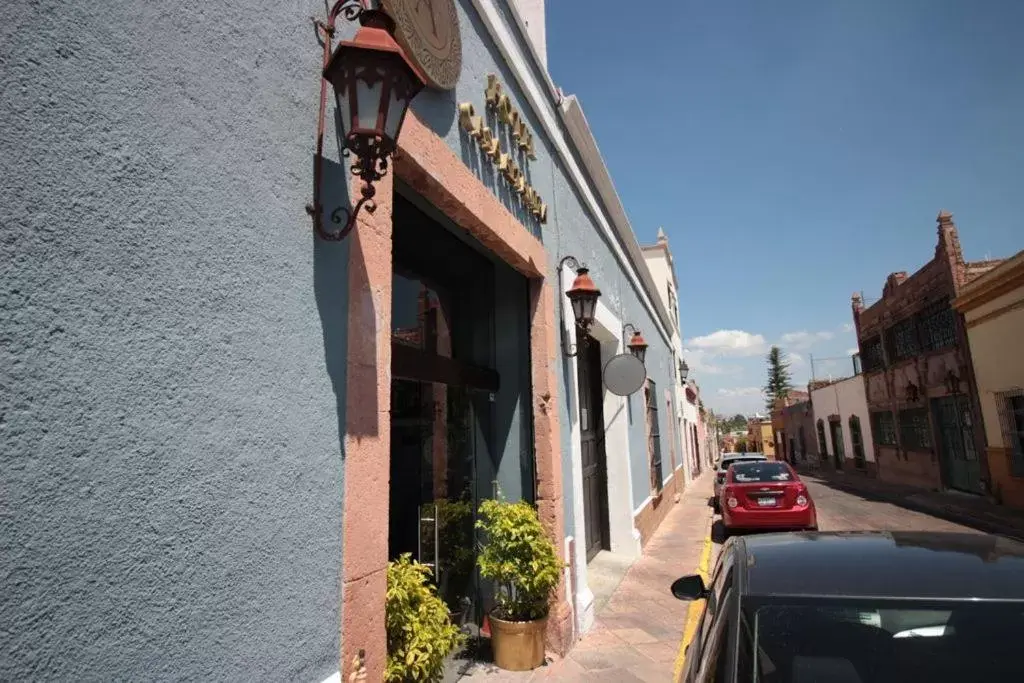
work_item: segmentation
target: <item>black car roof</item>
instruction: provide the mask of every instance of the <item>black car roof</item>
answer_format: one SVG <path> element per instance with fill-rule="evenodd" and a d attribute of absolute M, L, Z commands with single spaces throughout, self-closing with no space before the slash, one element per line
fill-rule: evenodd
<path fill-rule="evenodd" d="M 1024 599 L 1024 544 L 1001 537 L 967 533 L 921 532 L 831 532 L 823 533 L 774 534 L 737 538 L 738 566 L 746 573 L 741 583 L 747 595 L 768 595 L 950 599 Z"/>

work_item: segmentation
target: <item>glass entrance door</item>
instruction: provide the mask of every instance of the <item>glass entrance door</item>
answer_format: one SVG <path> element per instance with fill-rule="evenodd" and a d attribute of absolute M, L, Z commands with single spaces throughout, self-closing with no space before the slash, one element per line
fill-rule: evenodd
<path fill-rule="evenodd" d="M 475 593 L 475 555 L 474 526 L 476 505 L 473 412 L 469 389 L 437 383 L 395 378 L 392 383 L 391 464 L 389 551 L 393 559 L 406 552 L 433 570 L 439 593 L 446 602 L 456 624 L 471 619 Z"/>

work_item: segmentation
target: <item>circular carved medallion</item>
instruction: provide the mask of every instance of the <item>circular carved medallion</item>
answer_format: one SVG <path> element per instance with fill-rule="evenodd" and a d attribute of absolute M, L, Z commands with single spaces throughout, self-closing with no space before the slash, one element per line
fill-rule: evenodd
<path fill-rule="evenodd" d="M 445 90 L 453 90 L 458 80 L 462 62 L 462 47 L 457 13 L 454 0 L 382 0 L 383 7 L 396 23 L 396 38 L 406 52 L 410 60 L 419 67 L 430 87 Z"/>

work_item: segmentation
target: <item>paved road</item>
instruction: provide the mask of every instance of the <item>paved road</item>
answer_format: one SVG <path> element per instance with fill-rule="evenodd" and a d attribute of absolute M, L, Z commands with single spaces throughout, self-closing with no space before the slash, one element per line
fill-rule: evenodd
<path fill-rule="evenodd" d="M 868 530 L 939 531 L 954 531 L 980 533 L 970 528 L 887 503 L 867 500 L 856 495 L 831 488 L 814 477 L 805 475 L 801 478 L 806 484 L 818 510 L 819 530 L 825 531 Z"/>

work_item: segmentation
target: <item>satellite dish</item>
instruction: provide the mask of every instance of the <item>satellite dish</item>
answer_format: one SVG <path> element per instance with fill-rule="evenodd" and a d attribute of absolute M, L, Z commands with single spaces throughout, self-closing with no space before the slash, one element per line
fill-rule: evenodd
<path fill-rule="evenodd" d="M 613 357 L 606 363 L 603 373 L 604 383 L 607 389 L 614 394 L 621 396 L 627 396 L 639 390 L 645 382 L 647 375 L 644 363 L 630 353 L 622 353 Z"/>

